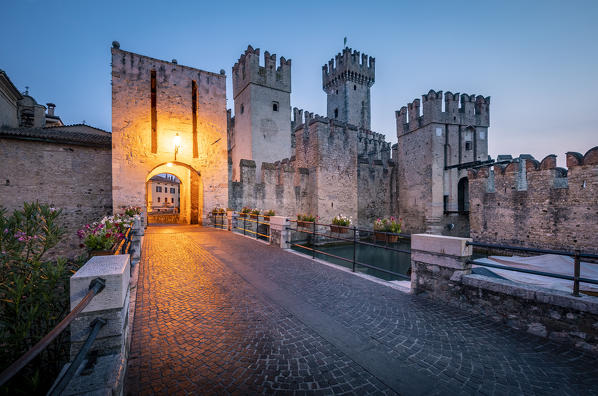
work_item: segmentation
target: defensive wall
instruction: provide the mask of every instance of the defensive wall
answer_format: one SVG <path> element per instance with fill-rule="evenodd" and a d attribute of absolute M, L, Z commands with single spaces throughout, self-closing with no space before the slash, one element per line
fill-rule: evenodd
<path fill-rule="evenodd" d="M 548 155 L 540 162 L 529 156 L 523 156 L 505 166 L 483 167 L 469 171 L 470 189 L 470 213 L 471 235 L 477 242 L 497 243 L 568 250 L 577 249 L 592 253 L 598 253 L 598 234 L 596 230 L 598 222 L 598 147 L 594 147 L 584 155 L 573 152 L 566 153 L 568 170 L 556 166 L 556 155 Z"/>
<path fill-rule="evenodd" d="M 384 141 L 383 135 L 295 108 L 293 122 L 294 156 L 272 163 L 263 163 L 259 170 L 254 161 L 240 160 L 241 182 L 231 182 L 230 206 L 237 210 L 244 206 L 273 209 L 279 214 L 289 216 L 304 212 L 318 217 L 326 223 L 339 214 L 352 217 L 354 222 L 362 227 L 371 226 L 375 218 L 390 215 L 390 201 L 391 173 L 395 166 L 390 157 L 390 145 Z"/>
<path fill-rule="evenodd" d="M 488 135 L 490 98 L 479 95 L 455 94 L 448 92 L 430 90 L 422 99 L 416 99 L 396 112 L 397 140 L 397 193 L 394 198 L 398 211 L 396 215 L 403 218 L 406 232 L 428 232 L 439 234 L 458 236 L 468 236 L 467 199 L 460 200 L 459 182 L 467 176 L 467 166 L 488 160 Z"/>

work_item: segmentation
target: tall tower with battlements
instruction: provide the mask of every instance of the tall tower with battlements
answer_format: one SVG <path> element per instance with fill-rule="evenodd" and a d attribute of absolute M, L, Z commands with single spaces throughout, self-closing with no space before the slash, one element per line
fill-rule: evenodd
<path fill-rule="evenodd" d="M 346 47 L 331 60 L 322 67 L 322 77 L 323 89 L 327 94 L 327 114 L 328 118 L 334 119 L 370 130 L 371 117 L 370 87 L 375 83 L 375 59 Z"/>
<path fill-rule="evenodd" d="M 276 66 L 276 55 L 265 51 L 264 56 L 264 66 L 259 65 L 260 49 L 254 49 L 250 45 L 232 69 L 234 108 L 233 128 L 231 132 L 229 145 L 231 153 L 232 165 L 232 180 L 238 181 L 240 176 L 239 165 L 241 159 L 254 160 L 259 171 L 263 162 L 274 162 L 283 158 L 291 156 L 291 110 L 290 103 L 291 81 L 291 61 L 280 56 L 280 64 Z"/>

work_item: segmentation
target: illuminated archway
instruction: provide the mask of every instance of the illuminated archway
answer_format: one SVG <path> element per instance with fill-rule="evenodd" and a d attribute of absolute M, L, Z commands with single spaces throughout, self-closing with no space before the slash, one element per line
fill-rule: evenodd
<path fill-rule="evenodd" d="M 147 174 L 146 178 L 145 201 L 147 205 L 150 196 L 148 193 L 148 181 L 153 177 L 160 174 L 173 174 L 180 182 L 180 198 L 178 222 L 184 224 L 201 224 L 203 211 L 203 187 L 200 172 L 182 162 L 174 161 L 161 164 L 155 167 Z"/>

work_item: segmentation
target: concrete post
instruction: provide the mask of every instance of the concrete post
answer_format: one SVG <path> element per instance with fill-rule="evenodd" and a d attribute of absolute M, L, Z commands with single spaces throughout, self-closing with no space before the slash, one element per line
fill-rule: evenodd
<path fill-rule="evenodd" d="M 227 229 L 228 231 L 232 231 L 232 227 L 233 211 L 227 210 L 226 214 L 227 216 Z"/>
<path fill-rule="evenodd" d="M 270 216 L 270 236 L 271 234 L 270 243 L 271 245 L 279 247 L 283 249 L 290 249 L 290 245 L 288 242 L 290 239 L 290 231 L 285 228 L 290 226 L 289 218 L 281 216 Z"/>
<path fill-rule="evenodd" d="M 126 337 L 128 324 L 130 268 L 130 255 L 97 256 L 93 257 L 70 278 L 70 304 L 72 310 L 88 292 L 90 283 L 95 278 L 103 278 L 106 284 L 104 290 L 97 294 L 90 303 L 76 318 L 71 324 L 71 345 L 70 354 L 73 359 L 87 338 L 90 328 L 90 324 L 97 318 L 104 318 L 108 322 L 100 331 L 90 350 L 96 350 L 100 356 L 125 352 Z"/>
<path fill-rule="evenodd" d="M 134 220 L 134 223 L 131 232 L 131 247 L 132 251 L 131 258 L 131 266 L 135 265 L 140 261 L 142 244 L 143 237 L 144 233 L 144 229 L 140 218 Z"/>
<path fill-rule="evenodd" d="M 411 291 L 416 294 L 425 292 L 435 297 L 442 298 L 450 294 L 450 288 L 451 278 L 456 275 L 471 273 L 471 265 L 466 262 L 471 259 L 472 247 L 465 244 L 473 239 L 426 234 L 414 234 L 411 238 L 411 266 L 412 270 L 411 281 Z"/>

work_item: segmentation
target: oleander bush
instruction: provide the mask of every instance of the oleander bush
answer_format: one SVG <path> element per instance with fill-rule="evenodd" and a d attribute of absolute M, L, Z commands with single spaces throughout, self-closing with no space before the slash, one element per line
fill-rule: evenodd
<path fill-rule="evenodd" d="M 58 324 L 69 313 L 69 277 L 80 267 L 81 262 L 68 262 L 64 259 L 47 260 L 43 257 L 51 249 L 57 245 L 64 233 L 59 221 L 61 210 L 56 210 L 48 205 L 36 203 L 24 203 L 23 208 L 8 214 L 5 208 L 0 208 L 0 371 L 6 368 L 34 345 Z M 33 394 L 45 394 L 57 376 L 63 364 L 69 360 L 69 332 L 64 331 L 36 358 L 0 389 L 0 394 L 8 395 Z"/>

